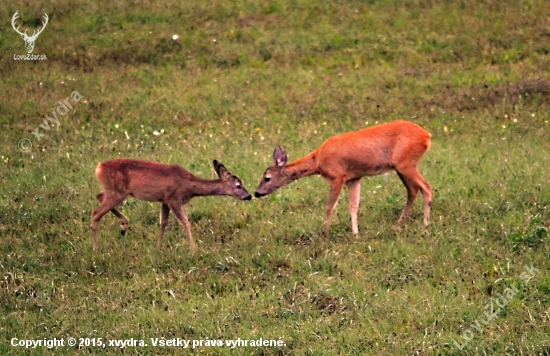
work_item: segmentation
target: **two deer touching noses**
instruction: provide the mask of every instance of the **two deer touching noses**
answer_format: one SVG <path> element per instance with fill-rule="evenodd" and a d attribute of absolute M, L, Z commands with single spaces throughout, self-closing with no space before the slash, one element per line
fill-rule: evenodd
<path fill-rule="evenodd" d="M 344 184 L 349 189 L 349 207 L 354 237 L 358 234 L 357 213 L 360 195 L 360 181 L 362 177 L 381 175 L 394 169 L 407 189 L 407 201 L 398 222 L 402 223 L 409 214 L 419 190 L 424 198 L 424 225 L 428 227 L 432 200 L 432 189 L 418 172 L 418 165 L 423 155 L 429 148 L 431 135 L 416 124 L 399 120 L 331 137 L 311 153 L 287 164 L 287 156 L 279 147 L 275 148 L 272 165 L 267 168 L 255 193 L 258 199 L 297 179 L 318 174 L 327 181 L 330 189 L 324 221 L 325 232 L 330 231 L 330 220 Z M 98 248 L 98 223 L 105 214 L 112 212 L 122 223 L 121 234 L 125 233 L 130 221 L 115 208 L 130 195 L 140 200 L 161 202 L 160 231 L 156 247 L 160 250 L 170 210 L 174 213 L 186 232 L 192 254 L 196 253 L 197 248 L 192 236 L 189 222 L 181 206 L 197 196 L 231 196 L 240 200 L 251 200 L 251 195 L 247 192 L 239 178 L 233 175 L 218 161 L 214 160 L 214 168 L 220 179 L 210 180 L 197 177 L 178 165 L 169 165 L 133 159 L 116 159 L 100 163 L 97 167 L 95 173 L 104 190 L 95 197 L 102 203 L 92 214 L 93 247 L 94 251 Z"/>

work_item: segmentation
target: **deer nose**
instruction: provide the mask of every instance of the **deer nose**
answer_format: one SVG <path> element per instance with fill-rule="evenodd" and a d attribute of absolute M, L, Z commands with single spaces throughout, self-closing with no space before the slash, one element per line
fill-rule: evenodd
<path fill-rule="evenodd" d="M 244 200 L 249 201 L 253 198 L 251 197 L 253 196 L 249 195 L 245 198 L 244 199 Z"/>
<path fill-rule="evenodd" d="M 258 198 L 262 197 L 264 194 L 262 194 L 257 191 L 255 193 L 255 197 Z"/>

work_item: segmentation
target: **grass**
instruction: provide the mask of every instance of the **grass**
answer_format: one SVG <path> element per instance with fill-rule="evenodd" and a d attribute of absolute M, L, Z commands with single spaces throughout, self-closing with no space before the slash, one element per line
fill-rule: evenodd
<path fill-rule="evenodd" d="M 192 353 L 253 355 L 292 354 L 547 355 L 550 351 L 548 245 L 550 190 L 550 143 L 549 7 L 542 1 L 423 1 L 251 2 L 145 1 L 139 6 L 125 2 L 39 1 L 25 4 L 9 0 L 0 10 L 4 30 L 0 32 L 0 92 L 1 155 L 0 175 L 0 353 L 21 354 L 23 349 L 11 346 L 11 339 L 65 338 L 142 339 L 150 344 L 150 338 L 283 340 L 286 346 L 258 347 L 196 347 Z M 402 228 L 395 225 L 406 199 L 406 191 L 395 174 L 363 179 L 359 217 L 360 238 L 352 239 L 346 192 L 341 196 L 329 237 L 321 232 L 328 187 L 318 176 L 300 180 L 262 199 L 246 203 L 226 198 L 198 198 L 185 207 L 200 251 L 197 259 L 190 256 L 184 232 L 171 214 L 163 250 L 157 252 L 158 204 L 129 200 L 120 208 L 130 219 L 130 231 L 120 238 L 118 220 L 108 215 L 100 224 L 100 251 L 91 253 L 90 217 L 100 188 L 93 174 L 97 162 L 117 157 L 131 157 L 180 164 L 201 177 L 215 178 L 211 160 L 219 159 L 253 191 L 270 161 L 274 146 L 281 145 L 293 159 L 309 153 L 331 135 L 401 118 L 417 123 L 432 133 L 432 146 L 419 167 L 435 193 L 430 228 L 422 228 L 421 198 L 416 202 L 411 219 Z M 12 55 L 25 53 L 23 42 L 10 26 L 11 16 L 19 9 L 21 28 L 38 28 L 44 11 L 51 20 L 36 42 L 34 54 L 47 54 L 47 61 L 14 61 Z M 513 284 L 519 285 L 525 264 L 539 269 L 492 321 L 477 330 L 471 326 L 484 315 L 486 305 Z M 39 126 L 76 89 L 84 97 L 48 131 Z M 162 354 L 178 352 L 176 348 L 88 348 L 84 351 L 98 353 Z M 32 149 L 24 154 L 16 145 L 23 137 L 32 141 Z M 474 334 L 461 351 L 452 342 L 464 344 L 469 329 Z M 71 353 L 76 348 L 58 347 L 55 353 Z M 52 350 L 39 348 L 25 353 L 46 354 Z M 32 133 L 37 127 L 44 135 L 39 142 Z"/>

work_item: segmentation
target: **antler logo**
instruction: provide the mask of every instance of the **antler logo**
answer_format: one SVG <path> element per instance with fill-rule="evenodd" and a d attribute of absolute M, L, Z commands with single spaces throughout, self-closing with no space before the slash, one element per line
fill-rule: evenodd
<path fill-rule="evenodd" d="M 16 21 L 18 17 L 18 11 L 16 11 L 12 18 L 11 24 L 15 31 L 20 34 L 22 38 L 25 42 L 25 46 L 28 54 L 32 53 L 34 49 L 35 42 L 40 33 L 43 31 L 47 24 L 49 19 L 47 14 L 44 15 L 44 19 L 43 26 L 40 30 L 34 30 L 34 31 L 31 37 L 26 34 L 27 30 L 23 33 L 19 31 L 19 25 L 16 29 Z"/>

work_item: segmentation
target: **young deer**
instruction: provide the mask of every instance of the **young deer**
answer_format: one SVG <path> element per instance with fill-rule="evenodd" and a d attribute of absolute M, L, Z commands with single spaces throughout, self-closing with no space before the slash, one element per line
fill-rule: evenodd
<path fill-rule="evenodd" d="M 324 222 L 326 231 L 330 231 L 330 219 L 344 183 L 348 188 L 350 196 L 349 203 L 353 236 L 358 234 L 357 214 L 360 194 L 360 179 L 365 176 L 373 176 L 385 173 L 393 169 L 396 170 L 408 193 L 406 205 L 398 221 L 401 224 L 409 214 L 418 191 L 422 193 L 424 200 L 424 225 L 428 227 L 432 197 L 432 191 L 429 185 L 418 172 L 419 161 L 430 146 L 430 134 L 415 124 L 400 120 L 328 138 L 319 148 L 304 157 L 287 164 L 287 156 L 278 146 L 273 153 L 274 162 L 265 172 L 254 196 L 259 198 L 297 179 L 318 174 L 328 181 L 330 189 Z"/>
<path fill-rule="evenodd" d="M 160 219 L 160 233 L 156 246 L 160 251 L 170 209 L 172 210 L 182 225 L 187 234 L 191 251 L 195 253 L 197 249 L 191 234 L 190 224 L 181 207 L 196 196 L 214 196 L 228 195 L 241 200 L 251 200 L 251 196 L 246 190 L 238 177 L 232 175 L 222 164 L 215 160 L 213 161 L 214 167 L 220 179 L 208 180 L 197 177 L 178 165 L 166 165 L 149 161 L 130 159 L 117 159 L 99 163 L 94 173 L 104 189 L 96 197 L 102 204 L 92 213 L 93 251 L 98 248 L 98 224 L 101 218 L 110 211 L 122 221 L 121 233 L 123 236 L 129 226 L 129 220 L 115 208 L 119 204 L 130 195 L 140 200 L 161 202 Z"/>

